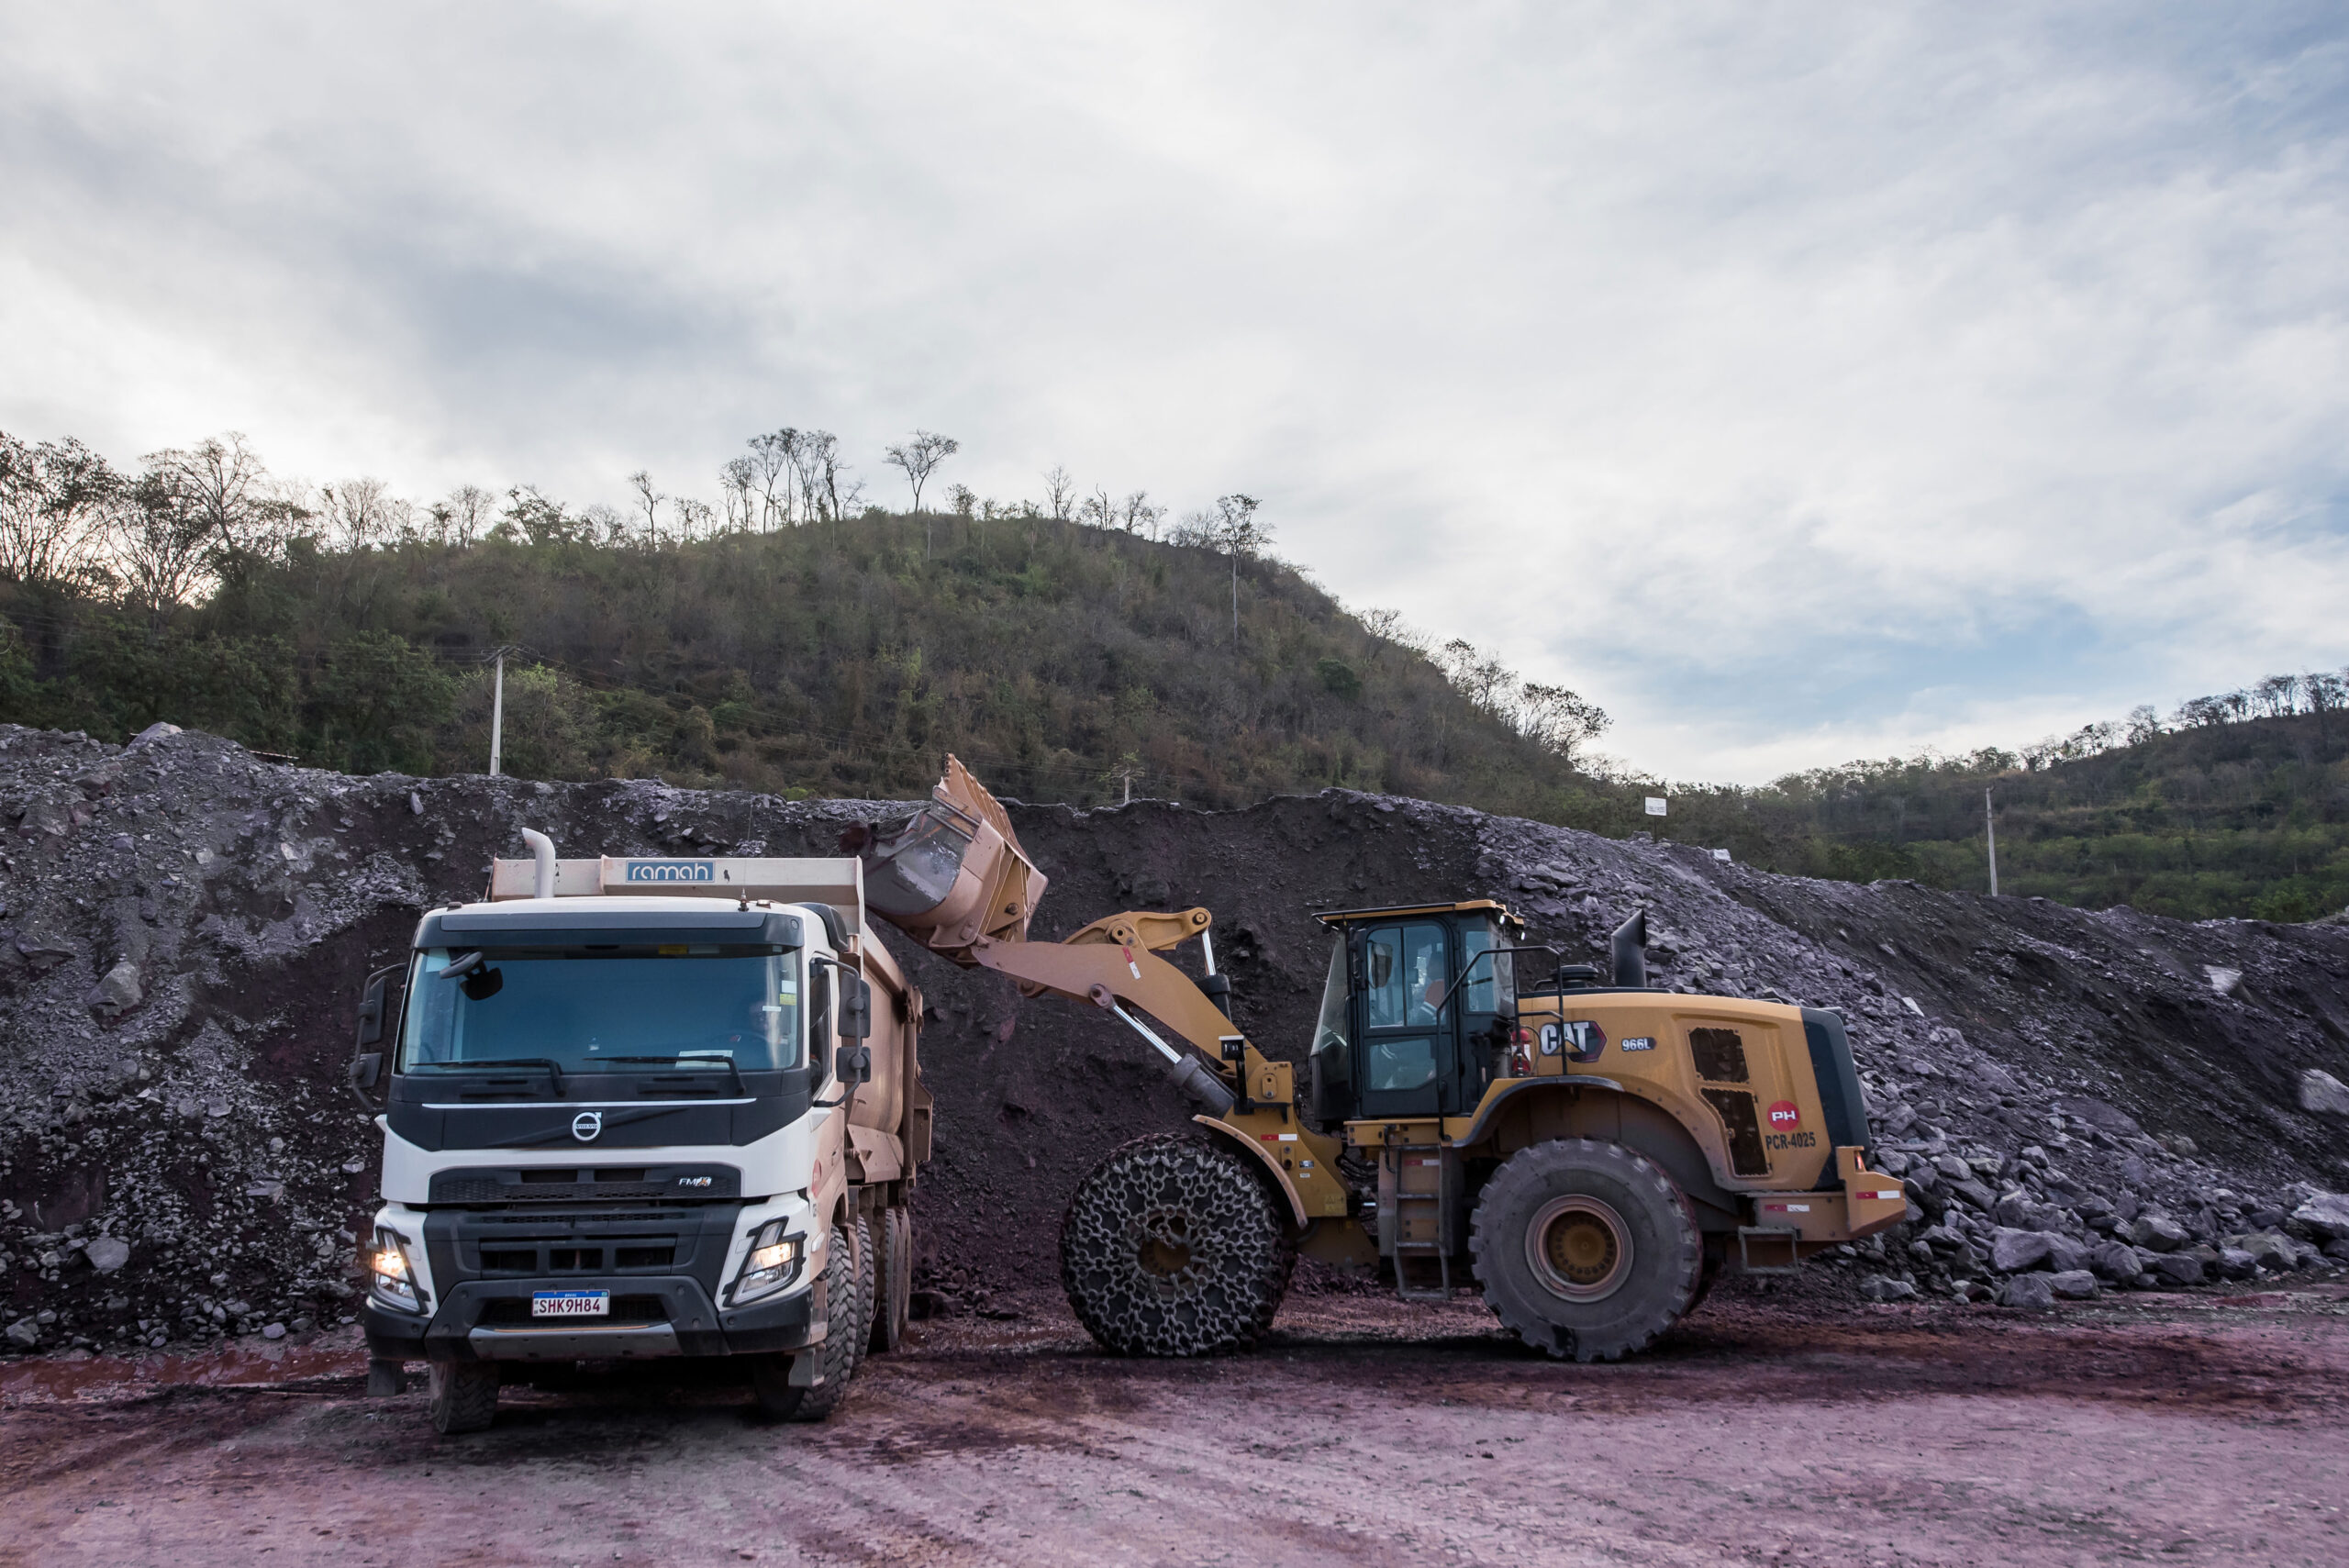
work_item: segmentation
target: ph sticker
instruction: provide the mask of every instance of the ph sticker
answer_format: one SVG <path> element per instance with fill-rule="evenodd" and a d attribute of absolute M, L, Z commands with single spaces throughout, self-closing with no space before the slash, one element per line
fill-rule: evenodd
<path fill-rule="evenodd" d="M 1791 1101 L 1781 1100 L 1774 1103 L 1767 1109 L 1768 1125 L 1775 1130 L 1791 1130 L 1800 1127 L 1800 1114 L 1798 1106 Z"/>

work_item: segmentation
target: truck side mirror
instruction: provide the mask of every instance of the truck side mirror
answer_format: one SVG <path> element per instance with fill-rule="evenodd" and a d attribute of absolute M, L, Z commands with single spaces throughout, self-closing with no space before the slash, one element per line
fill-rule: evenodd
<path fill-rule="evenodd" d="M 835 1055 L 835 1076 L 841 1084 L 860 1084 L 869 1082 L 871 1077 L 871 1051 L 869 1047 L 859 1043 L 842 1043 L 837 1050 Z"/>
<path fill-rule="evenodd" d="M 872 1031 L 872 987 L 869 982 L 844 970 L 841 976 L 841 993 L 839 1032 L 842 1037 L 859 1040 L 868 1039 Z"/>
<path fill-rule="evenodd" d="M 378 973 L 369 981 L 357 1014 L 356 1043 L 361 1047 L 377 1044 L 383 1039 L 388 1008 L 391 1002 L 390 974 Z"/>
<path fill-rule="evenodd" d="M 397 968 L 380 971 L 369 977 L 357 1012 L 354 1053 L 347 1068 L 347 1084 L 370 1114 L 383 1107 L 382 1085 L 387 1053 L 379 1048 L 390 1032 L 397 1014 L 400 996 Z"/>

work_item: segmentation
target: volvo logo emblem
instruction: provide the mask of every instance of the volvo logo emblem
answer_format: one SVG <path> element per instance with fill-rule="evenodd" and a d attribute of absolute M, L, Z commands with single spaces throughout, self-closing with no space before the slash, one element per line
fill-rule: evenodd
<path fill-rule="evenodd" d="M 576 1140 L 583 1142 L 592 1141 L 599 1136 L 603 1127 L 603 1118 L 600 1112 L 588 1111 L 581 1113 L 575 1117 L 571 1125 L 572 1133 Z"/>

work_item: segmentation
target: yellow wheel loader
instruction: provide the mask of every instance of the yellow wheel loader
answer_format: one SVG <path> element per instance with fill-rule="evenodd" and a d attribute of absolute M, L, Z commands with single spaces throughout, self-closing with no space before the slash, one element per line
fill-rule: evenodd
<path fill-rule="evenodd" d="M 1696 1306 L 1722 1270 L 1787 1273 L 1811 1253 L 1887 1229 L 1908 1212 L 1902 1184 L 1868 1167 L 1863 1097 L 1841 1018 L 1832 1012 L 1773 1002 L 1672 994 L 1645 987 L 1643 914 L 1616 930 L 1609 974 L 1525 944 L 1523 924 L 1494 900 L 1327 911 L 1331 959 L 1301 1095 L 1291 1062 L 1266 1059 L 1232 1022 L 1206 909 L 1112 914 L 1055 944 L 1025 938 L 1044 884 L 999 806 L 952 758 L 930 806 L 897 825 L 852 829 L 872 908 L 943 956 L 1011 975 L 1025 992 L 1091 1003 L 1142 1038 L 1203 1109 L 1191 1132 L 1144 1136 L 1114 1151 L 1079 1185 L 1061 1232 L 1063 1284 L 1078 1318 L 1099 1342 L 1118 1353 L 1181 1356 L 1246 1347 L 1270 1326 L 1298 1254 L 1348 1269 L 1386 1269 L 1404 1299 L 1445 1300 L 1471 1286 L 1524 1341 L 1553 1356 L 1608 1361 L 1645 1347 Z M 1197 984 L 1160 955 L 1197 940 L 1206 979 Z"/>

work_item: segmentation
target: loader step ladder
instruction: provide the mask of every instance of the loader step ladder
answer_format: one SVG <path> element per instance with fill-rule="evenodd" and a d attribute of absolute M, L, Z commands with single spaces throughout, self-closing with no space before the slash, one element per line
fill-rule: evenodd
<path fill-rule="evenodd" d="M 1798 1228 L 1740 1226 L 1737 1232 L 1741 1272 L 1751 1275 L 1792 1275 L 1798 1272 L 1799 1261 L 1796 1245 L 1801 1234 Z M 1766 1243 L 1763 1250 L 1766 1259 L 1780 1244 L 1786 1248 L 1786 1261 L 1783 1264 L 1765 1262 L 1758 1263 L 1753 1260 L 1751 1245 L 1757 1239 Z"/>
<path fill-rule="evenodd" d="M 1441 1145 L 1394 1147 L 1389 1155 L 1397 1162 L 1395 1184 L 1394 1260 L 1397 1296 L 1406 1301 L 1449 1302 L 1453 1292 L 1449 1265 L 1458 1240 L 1453 1234 L 1459 1161 L 1456 1155 Z"/>

